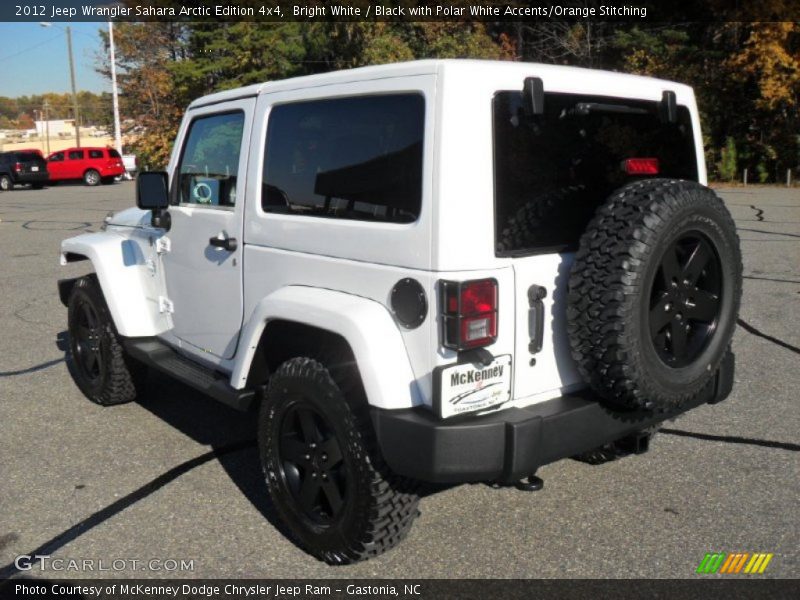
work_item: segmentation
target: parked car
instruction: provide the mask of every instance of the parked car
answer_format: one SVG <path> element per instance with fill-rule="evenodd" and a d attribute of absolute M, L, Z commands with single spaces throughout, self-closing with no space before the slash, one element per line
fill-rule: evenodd
<path fill-rule="evenodd" d="M 139 174 L 136 206 L 107 218 L 104 230 L 66 239 L 61 246 L 62 265 L 84 260 L 90 275 L 59 281 L 60 298 L 68 308 L 70 372 L 86 397 L 101 405 L 121 404 L 144 394 L 148 366 L 244 411 L 260 403 L 258 442 L 266 486 L 277 514 L 300 547 L 334 565 L 377 556 L 403 539 L 417 515 L 417 481 L 450 484 L 490 480 L 532 491 L 542 488 L 536 469 L 565 457 L 643 453 L 660 422 L 729 396 L 736 362 L 730 350 L 742 289 L 742 260 L 734 221 L 720 198 L 707 186 L 698 108 L 691 87 L 665 80 L 557 66 L 479 61 L 420 61 L 323 74 L 215 93 L 192 102 L 179 130 L 168 171 Z M 664 474 L 676 488 L 686 484 L 675 465 Z M 487 503 L 480 519 L 502 509 Z M 703 411 L 709 423 L 725 411 Z M 457 524 L 446 535 L 458 545 Z"/>
<path fill-rule="evenodd" d="M 47 163 L 40 154 L 26 150 L 0 153 L 0 191 L 10 191 L 16 185 L 30 184 L 34 189 L 41 189 L 48 181 L 48 174 Z"/>
<path fill-rule="evenodd" d="M 42 158 L 44 159 L 45 158 L 43 153 L 40 149 L 32 148 L 22 148 L 24 149 L 20 149 L 14 150 L 17 152 L 32 153 L 36 154 Z"/>
<path fill-rule="evenodd" d="M 67 180 L 83 180 L 86 185 L 92 186 L 113 183 L 115 177 L 122 175 L 125 171 L 121 156 L 115 149 L 102 147 L 83 147 L 81 148 L 71 148 L 51 153 L 48 158 L 48 168 L 51 182 Z"/>

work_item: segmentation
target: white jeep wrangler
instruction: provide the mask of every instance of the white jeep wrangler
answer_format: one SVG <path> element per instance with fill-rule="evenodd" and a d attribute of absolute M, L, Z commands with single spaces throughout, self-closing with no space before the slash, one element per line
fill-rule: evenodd
<path fill-rule="evenodd" d="M 726 398 L 732 386 L 734 361 L 730 345 L 741 297 L 741 256 L 734 224 L 722 201 L 707 187 L 699 120 L 693 91 L 683 84 L 616 73 L 532 64 L 473 61 L 419 61 L 277 81 L 209 95 L 189 105 L 166 173 L 142 173 L 137 182 L 137 206 L 108 218 L 104 230 L 63 241 L 61 263 L 90 260 L 94 274 L 59 282 L 60 297 L 68 309 L 71 370 L 78 386 L 93 401 L 107 406 L 136 399 L 148 365 L 239 409 L 258 406 L 260 454 L 272 503 L 296 542 L 313 555 L 336 565 L 379 555 L 404 537 L 417 514 L 417 482 L 493 481 L 537 490 L 539 466 L 600 448 L 642 452 L 655 425 L 694 407 Z"/>

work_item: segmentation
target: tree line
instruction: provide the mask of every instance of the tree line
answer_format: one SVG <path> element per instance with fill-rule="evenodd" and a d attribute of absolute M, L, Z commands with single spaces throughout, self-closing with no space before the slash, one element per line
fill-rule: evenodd
<path fill-rule="evenodd" d="M 741 22 L 634 23 L 580 22 L 489 23 L 473 22 L 430 22 L 352 23 L 323 21 L 276 23 L 237 22 L 223 23 L 118 23 L 115 32 L 122 115 L 136 124 L 135 150 L 140 156 L 140 163 L 155 168 L 166 164 L 183 111 L 190 101 L 207 93 L 265 81 L 367 65 L 426 58 L 474 58 L 528 61 L 597 68 L 673 79 L 694 86 L 700 108 L 709 176 L 718 180 L 734 180 L 746 166 L 753 181 L 780 181 L 787 170 L 800 166 L 800 23 L 747 21 L 744 13 Z"/>
<path fill-rule="evenodd" d="M 41 120 L 46 107 L 48 120 L 74 119 L 73 99 L 71 94 L 46 93 L 37 95 L 29 95 L 12 98 L 0 96 L 0 129 L 34 129 L 34 120 Z M 94 93 L 87 91 L 82 91 L 78 94 L 78 100 L 81 124 L 86 125 L 96 125 L 107 129 L 113 121 L 111 93 Z"/>

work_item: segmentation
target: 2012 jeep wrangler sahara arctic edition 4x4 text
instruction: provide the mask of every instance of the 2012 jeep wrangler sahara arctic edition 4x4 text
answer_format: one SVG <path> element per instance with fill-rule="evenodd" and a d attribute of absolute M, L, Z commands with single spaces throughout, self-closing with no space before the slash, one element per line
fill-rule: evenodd
<path fill-rule="evenodd" d="M 193 102 L 187 111 L 166 173 L 142 173 L 137 182 L 137 207 L 108 218 L 104 230 L 64 240 L 61 263 L 90 260 L 95 273 L 58 282 L 61 299 L 68 308 L 71 371 L 83 394 L 103 406 L 131 401 L 138 395 L 147 367 L 156 368 L 239 409 L 258 406 L 260 454 L 272 503 L 296 542 L 313 555 L 337 565 L 379 554 L 403 539 L 417 513 L 416 482 L 521 481 L 535 489 L 537 467 L 614 444 L 641 450 L 657 424 L 694 407 L 726 398 L 732 385 L 734 360 L 730 348 L 741 292 L 741 258 L 735 226 L 721 200 L 707 186 L 697 108 L 692 89 L 677 83 L 613 73 L 531 64 L 472 61 L 422 61 L 304 77 L 216 93 Z"/>

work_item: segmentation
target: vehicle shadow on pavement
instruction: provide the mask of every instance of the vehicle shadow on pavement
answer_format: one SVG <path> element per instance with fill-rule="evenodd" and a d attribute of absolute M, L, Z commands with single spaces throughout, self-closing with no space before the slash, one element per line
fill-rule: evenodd
<path fill-rule="evenodd" d="M 236 411 L 192 389 L 157 372 L 150 370 L 145 394 L 136 401 L 139 405 L 198 443 L 212 448 L 219 456 L 219 462 L 234 483 L 257 509 L 275 525 L 267 491 L 262 475 L 256 444 L 257 412 L 252 410 L 246 413 Z M 244 447 L 236 452 L 224 452 L 226 447 L 239 443 Z"/>

